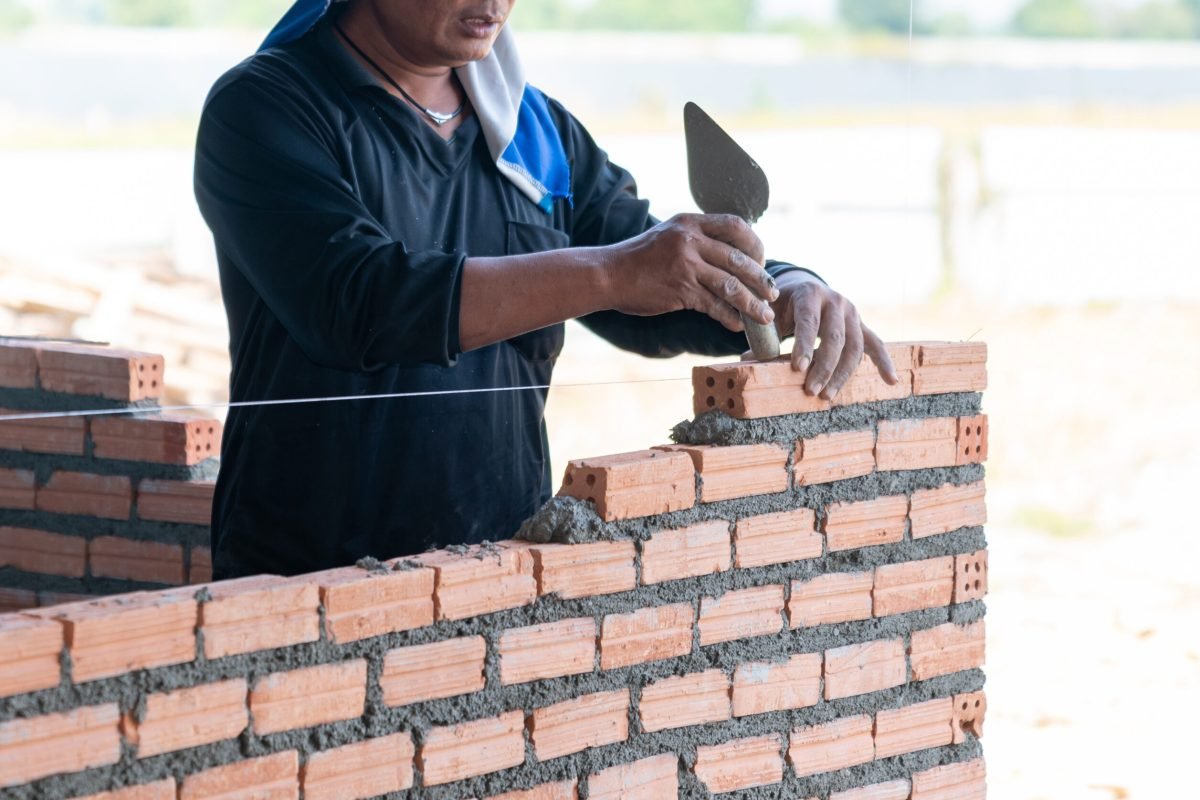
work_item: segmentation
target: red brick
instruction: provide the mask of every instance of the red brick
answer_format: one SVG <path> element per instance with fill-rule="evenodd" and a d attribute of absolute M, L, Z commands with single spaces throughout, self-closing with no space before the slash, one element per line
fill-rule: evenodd
<path fill-rule="evenodd" d="M 787 661 L 780 663 L 759 662 L 739 664 L 734 672 L 732 684 L 732 708 L 734 718 L 812 706 L 819 702 L 823 657 L 821 653 L 792 655 Z"/>
<path fill-rule="evenodd" d="M 156 782 L 123 788 L 75 798 L 73 800 L 176 800 L 177 794 L 176 782 L 174 778 L 167 778 Z"/>
<path fill-rule="evenodd" d="M 829 573 L 804 581 L 793 581 L 788 611 L 791 628 L 812 627 L 819 625 L 868 619 L 872 618 L 872 603 L 873 571 L 852 573 Z"/>
<path fill-rule="evenodd" d="M 565 701 L 533 711 L 529 728 L 534 752 L 538 760 L 544 761 L 579 752 L 589 748 L 625 741 L 628 737 L 628 713 L 630 702 L 630 689 L 622 689 L 617 691 L 597 693 Z"/>
<path fill-rule="evenodd" d="M 833 700 L 868 693 L 903 685 L 906 681 L 907 669 L 903 639 L 880 640 L 834 648 L 825 652 L 825 700 Z"/>
<path fill-rule="evenodd" d="M 48 483 L 37 491 L 36 502 L 37 510 L 70 515 L 86 515 L 118 520 L 129 520 L 132 501 L 132 486 L 129 478 L 124 476 L 106 476 L 60 471 L 52 474 Z"/>
<path fill-rule="evenodd" d="M 798 778 L 826 772 L 831 772 L 872 761 L 874 757 L 874 743 L 872 733 L 873 720 L 868 714 L 855 717 L 841 718 L 828 723 L 794 730 L 790 738 L 788 758 Z"/>
<path fill-rule="evenodd" d="M 100 397 L 130 403 L 145 399 L 157 399 L 163 395 L 163 358 L 159 355 L 112 348 L 62 344 L 41 344 L 38 349 L 39 379 L 42 390 Z"/>
<path fill-rule="evenodd" d="M 701 603 L 698 624 L 701 646 L 740 639 L 758 637 L 780 632 L 783 628 L 784 588 L 781 584 L 729 591 L 719 597 L 703 597 Z"/>
<path fill-rule="evenodd" d="M 0 614 L 23 610 L 36 607 L 38 603 L 37 595 L 33 590 L 16 589 L 4 587 L 0 587 Z"/>
<path fill-rule="evenodd" d="M 254 798 L 254 800 L 296 800 L 299 796 L 299 756 L 297 751 L 291 750 L 264 757 L 243 760 L 190 775 L 184 778 L 179 794 L 179 800 L 225 800 L 236 797 Z"/>
<path fill-rule="evenodd" d="M 906 778 L 885 783 L 875 784 L 841 792 L 835 792 L 830 795 L 830 800 L 909 800 L 910 784 Z"/>
<path fill-rule="evenodd" d="M 166 693 L 149 694 L 145 699 L 145 711 L 141 721 L 135 723 L 133 730 L 126 730 L 126 737 L 136 744 L 137 757 L 142 758 L 231 739 L 242 733 L 248 725 L 247 686 L 245 679 L 240 678 Z"/>
<path fill-rule="evenodd" d="M 55 774 L 76 772 L 86 769 L 115 763 L 120 759 L 121 742 L 118 729 L 119 711 L 115 703 L 79 708 L 71 711 L 0 723 L 0 788 L 26 783 Z"/>
<path fill-rule="evenodd" d="M 953 717 L 953 698 L 947 697 L 916 704 L 897 709 L 877 712 L 875 727 L 876 758 L 881 759 L 902 754 L 951 744 L 953 739 L 952 721 Z"/>
<path fill-rule="evenodd" d="M 498 795 L 490 796 L 487 800 L 578 800 L 577 780 L 572 780 L 540 785 L 531 789 L 508 792 Z"/>
<path fill-rule="evenodd" d="M 108 536 L 95 538 L 88 543 L 88 556 L 91 574 L 95 576 L 173 585 L 184 584 L 183 548 L 179 545 L 119 538 Z"/>
<path fill-rule="evenodd" d="M 571 599 L 629 591 L 636 588 L 635 544 L 631 541 L 619 541 L 568 545 L 541 545 L 530 548 L 534 558 L 534 568 L 540 596 L 554 594 L 563 599 Z"/>
<path fill-rule="evenodd" d="M 60 680 L 60 657 L 64 643 L 63 625 L 56 621 L 15 614 L 5 614 L 0 617 L 0 698 L 59 686 Z"/>
<path fill-rule="evenodd" d="M 715 669 L 689 675 L 664 678 L 649 684 L 642 689 L 639 707 L 642 729 L 647 732 L 726 721 L 731 718 L 730 683 L 724 672 Z"/>
<path fill-rule="evenodd" d="M 988 586 L 988 550 L 981 550 L 977 552 L 955 556 L 954 579 L 954 595 L 953 599 L 955 603 L 963 603 L 975 600 L 981 600 L 987 594 Z"/>
<path fill-rule="evenodd" d="M 685 655 L 692 651 L 695 611 L 690 602 L 672 605 L 646 608 L 627 614 L 609 615 L 603 619 L 600 647 L 602 669 L 612 669 Z"/>
<path fill-rule="evenodd" d="M 984 525 L 987 519 L 984 482 L 957 486 L 950 484 L 931 490 L 920 490 L 913 493 L 910 514 L 912 537 L 916 539 L 947 533 L 963 528 Z"/>
<path fill-rule="evenodd" d="M 520 711 L 512 711 L 496 717 L 444 727 L 433 727 L 426 734 L 417 756 L 417 764 L 422 773 L 424 786 L 436 786 L 477 776 L 520 765 L 525 762 L 524 714 Z"/>
<path fill-rule="evenodd" d="M 212 555 L 210 547 L 195 547 L 191 549 L 188 583 L 193 584 L 199 584 L 211 582 L 213 573 Z"/>
<path fill-rule="evenodd" d="M 951 605 L 954 586 L 954 557 L 945 557 L 880 566 L 875 569 L 873 614 L 877 617 Z"/>
<path fill-rule="evenodd" d="M 930 418 L 924 419 L 884 420 L 879 422 L 875 450 L 876 466 L 879 471 L 892 471 L 955 466 L 957 462 L 957 420 L 953 418 Z"/>
<path fill-rule="evenodd" d="M 796 443 L 793 472 L 797 486 L 808 486 L 868 475 L 875 471 L 875 434 L 872 430 L 822 434 Z"/>
<path fill-rule="evenodd" d="M 828 509 L 824 527 L 828 550 L 832 552 L 900 542 L 903 538 L 908 509 L 908 498 L 904 496 L 889 496 L 870 501 L 832 504 Z"/>
<path fill-rule="evenodd" d="M 38 419 L 4 420 L 7 417 L 50 412 L 34 412 L 0 408 L 0 449 L 44 454 L 83 456 L 86 451 L 87 421 L 82 417 L 50 417 Z"/>
<path fill-rule="evenodd" d="M 779 783 L 783 781 L 783 740 L 779 734 L 740 739 L 713 746 L 698 746 L 693 772 L 710 792 L 716 794 L 748 789 Z"/>
<path fill-rule="evenodd" d="M 986 800 L 986 771 L 983 759 L 936 767 L 912 775 L 912 800 Z"/>
<path fill-rule="evenodd" d="M 501 543 L 487 547 L 474 546 L 462 554 L 440 551 L 419 556 L 414 560 L 436 571 L 435 612 L 438 620 L 460 620 L 531 604 L 537 597 L 537 586 L 533 573 L 533 556 L 528 547 L 519 544 Z"/>
<path fill-rule="evenodd" d="M 957 695 L 953 697 L 953 743 L 958 744 L 966 741 L 968 733 L 977 738 L 982 738 L 987 706 L 986 696 L 983 691 Z"/>
<path fill-rule="evenodd" d="M 0 508 L 20 510 L 33 510 L 35 506 L 35 473 L 30 470 L 10 469 L 0 468 Z"/>
<path fill-rule="evenodd" d="M 330 664 L 271 674 L 259 681 L 250 692 L 250 703 L 254 732 L 261 735 L 310 727 L 327 723 L 361 717 L 365 711 L 367 662 L 360 659 L 347 662 Z"/>
<path fill-rule="evenodd" d="M 166 413 L 134 416 L 120 415 L 106 415 L 89 418 L 94 456 L 98 458 L 178 465 L 195 465 L 210 458 L 219 457 L 222 432 L 222 424 L 219 420 Z"/>
<path fill-rule="evenodd" d="M 0 567 L 6 566 L 29 572 L 79 578 L 84 576 L 86 568 L 87 541 L 80 537 L 20 528 L 0 527 Z"/>
<path fill-rule="evenodd" d="M 382 572 L 350 567 L 309 575 L 308 579 L 318 584 L 325 613 L 325 629 L 330 640 L 342 644 L 394 632 L 409 630 L 433 624 L 434 604 L 433 598 L 435 574 L 431 568 Z"/>
<path fill-rule="evenodd" d="M 38 605 L 43 608 L 48 607 L 84 602 L 101 599 L 99 595 L 80 593 L 45 591 L 37 591 Z"/>
<path fill-rule="evenodd" d="M 569 462 L 559 494 L 594 503 L 597 514 L 606 521 L 653 515 L 690 508 L 695 504 L 695 474 L 690 458 L 684 454 L 648 450 Z"/>
<path fill-rule="evenodd" d="M 960 417 L 957 422 L 957 431 L 956 448 L 957 465 L 978 464 L 986 461 L 988 456 L 988 443 L 989 435 L 988 417 L 984 415 L 970 417 Z"/>
<path fill-rule="evenodd" d="M 319 637 L 318 586 L 304 579 L 286 579 L 274 576 L 257 576 L 212 584 L 206 587 L 210 597 L 200 607 L 200 630 L 203 635 L 205 656 L 210 659 L 316 641 Z"/>
<path fill-rule="evenodd" d="M 33 389 L 37 388 L 37 344 L 35 340 L 0 339 L 0 388 Z"/>
<path fill-rule="evenodd" d="M 535 680 L 587 673 L 593 671 L 595 661 L 597 633 L 595 620 L 591 618 L 578 618 L 508 630 L 501 634 L 498 647 L 500 662 L 501 683 L 505 685 L 524 683 Z"/>
<path fill-rule="evenodd" d="M 641 543 L 643 585 L 700 576 L 728 570 L 731 566 L 731 542 L 729 524 L 723 521 L 713 521 L 694 525 L 687 528 L 659 532 Z"/>
<path fill-rule="evenodd" d="M 718 447 L 714 446 L 675 445 L 656 448 L 667 452 L 681 452 L 688 455 L 701 479 L 701 501 L 706 503 L 737 498 L 782 492 L 789 488 L 787 470 L 788 452 L 778 446 L 762 444 Z"/>
<path fill-rule="evenodd" d="M 63 621 L 72 665 L 72 679 L 76 684 L 140 670 L 190 662 L 195 658 L 197 603 L 192 597 L 176 592 L 139 592 L 48 608 L 28 613 Z"/>
<path fill-rule="evenodd" d="M 305 800 L 354 800 L 379 796 L 411 788 L 413 780 L 414 747 L 410 733 L 396 733 L 311 754 L 301 771 L 301 781 Z"/>
<path fill-rule="evenodd" d="M 208 527 L 211 523 L 211 513 L 215 481 L 184 481 L 142 480 L 138 487 L 137 508 L 138 518 L 145 520 L 187 524 Z"/>
<path fill-rule="evenodd" d="M 829 401 L 807 394 L 803 388 L 808 373 L 794 371 L 789 361 L 780 360 L 766 363 L 738 362 L 693 368 L 694 410 L 697 416 L 713 410 L 719 410 L 733 418 L 748 419 L 827 410 L 833 406 Z"/>
<path fill-rule="evenodd" d="M 958 392 L 981 392 L 987 388 L 987 347 L 985 343 L 921 343 L 917 349 L 913 379 L 914 395 L 925 395 Z"/>
<path fill-rule="evenodd" d="M 678 756 L 674 754 L 663 754 L 631 763 L 612 767 L 588 777 L 589 800 L 661 800 L 678 796 Z"/>
<path fill-rule="evenodd" d="M 949 623 L 927 630 L 914 632 L 911 636 L 910 656 L 913 680 L 919 681 L 966 670 L 982 667 L 985 659 L 985 628 L 983 620 L 979 620 L 966 626 Z"/>
<path fill-rule="evenodd" d="M 834 399 L 834 404 L 838 406 L 887 400 L 903 399 L 912 395 L 913 368 L 915 349 L 911 344 L 885 344 L 885 347 L 897 372 L 898 382 L 894 385 L 888 385 L 880 376 L 877 367 L 869 357 L 864 356 L 860 364 Z"/>
<path fill-rule="evenodd" d="M 484 669 L 486 642 L 480 635 L 394 649 L 386 654 L 380 681 L 385 703 L 391 707 L 466 694 L 482 690 L 485 684 Z"/>
<path fill-rule="evenodd" d="M 737 522 L 734 534 L 735 555 L 734 566 L 740 569 L 779 564 L 820 557 L 823 551 L 824 543 L 822 535 L 816 531 L 815 514 L 810 508 L 745 518 Z"/>

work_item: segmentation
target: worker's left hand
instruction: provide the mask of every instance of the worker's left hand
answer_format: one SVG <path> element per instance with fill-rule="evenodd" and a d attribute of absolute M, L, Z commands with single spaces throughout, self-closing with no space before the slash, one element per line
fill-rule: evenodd
<path fill-rule="evenodd" d="M 781 338 L 795 334 L 791 359 L 793 369 L 802 372 L 807 370 L 805 392 L 832 401 L 862 361 L 864 353 L 871 358 L 883 379 L 892 386 L 900 380 L 881 339 L 861 321 L 857 310 L 851 302 L 811 274 L 803 271 L 793 270 L 781 275 L 776 279 L 780 295 L 772 305 L 776 317 L 775 322 Z M 819 336 L 820 347 L 815 346 Z"/>

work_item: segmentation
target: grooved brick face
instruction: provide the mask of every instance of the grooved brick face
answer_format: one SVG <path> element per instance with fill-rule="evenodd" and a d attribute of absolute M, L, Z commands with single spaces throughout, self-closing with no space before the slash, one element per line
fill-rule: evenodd
<path fill-rule="evenodd" d="M 917 490 L 912 496 L 910 516 L 912 536 L 916 539 L 947 533 L 963 528 L 983 525 L 986 521 L 985 484 L 980 482 L 959 486 L 950 484 L 931 490 Z"/>
<path fill-rule="evenodd" d="M 680 452 L 689 456 L 701 479 L 701 501 L 706 503 L 736 498 L 776 493 L 788 490 L 787 451 L 774 445 L 708 446 L 675 445 L 655 448 L 667 452 Z"/>
<path fill-rule="evenodd" d="M 204 655 L 210 659 L 316 641 L 319 637 L 318 586 L 303 579 L 291 580 L 273 576 L 258 576 L 211 584 L 207 587 L 210 598 L 200 607 L 200 625 L 204 638 Z"/>
<path fill-rule="evenodd" d="M 955 557 L 954 578 L 954 603 L 962 603 L 981 599 L 987 594 L 988 586 L 988 553 L 986 549 L 976 552 Z"/>
<path fill-rule="evenodd" d="M 0 508 L 19 510 L 33 510 L 35 506 L 35 474 L 32 470 L 12 469 L 6 469 L 0 468 Z M 0 434 L 5 424 L 0 420 Z"/>
<path fill-rule="evenodd" d="M 900 542 L 903 538 L 908 510 L 908 498 L 904 496 L 890 496 L 870 501 L 834 503 L 829 508 L 824 527 L 828 549 L 832 552 Z"/>
<path fill-rule="evenodd" d="M 89 418 L 89 425 L 96 458 L 180 465 L 194 465 L 219 456 L 223 424 L 217 419 L 184 416 L 176 414 L 155 414 L 134 416 L 108 415 Z"/>
<path fill-rule="evenodd" d="M 640 609 L 632 613 L 606 616 L 602 624 L 601 649 L 601 667 L 606 670 L 686 655 L 692 651 L 695 613 L 690 602 L 671 605 Z"/>
<path fill-rule="evenodd" d="M 983 343 L 921 343 L 917 347 L 913 379 L 914 395 L 941 394 L 955 392 L 981 392 L 987 388 L 987 346 Z"/>
<path fill-rule="evenodd" d="M 488 547 L 472 547 L 462 554 L 440 551 L 416 557 L 416 561 L 436 571 L 435 606 L 437 620 L 459 620 L 531 604 L 537 597 L 537 587 L 533 572 L 533 555 L 528 547 L 520 543 L 502 543 Z"/>
<path fill-rule="evenodd" d="M 8 566 L 22 571 L 79 578 L 84 576 L 87 562 L 87 542 L 84 538 L 22 528 L 0 527 L 0 566 Z"/>
<path fill-rule="evenodd" d="M 299 796 L 299 757 L 297 751 L 291 750 L 264 757 L 239 761 L 190 775 L 184 778 L 179 794 L 179 800 L 223 800 L 234 797 L 251 797 L 257 800 L 296 800 Z"/>
<path fill-rule="evenodd" d="M 139 483 L 137 512 L 140 519 L 203 526 L 210 526 L 215 481 L 187 481 L 143 480 Z"/>
<path fill-rule="evenodd" d="M 0 587 L 0 613 L 6 613 L 33 608 L 38 605 L 37 594 L 31 590 L 6 588 Z"/>
<path fill-rule="evenodd" d="M 369 571 L 354 567 L 326 571 L 308 577 L 320 587 L 321 602 L 325 611 L 324 623 L 330 641 L 342 644 L 393 632 L 409 630 L 432 624 L 434 619 L 434 602 L 433 598 L 435 574 L 432 568 L 382 572 Z"/>
<path fill-rule="evenodd" d="M 107 347 L 51 343 L 40 345 L 37 351 L 39 381 L 43 390 L 72 394 L 94 396 L 130 403 L 145 399 L 158 399 L 163 393 L 163 358 L 159 355 Z"/>
<path fill-rule="evenodd" d="M 984 415 L 970 417 L 962 417 L 958 419 L 957 446 L 957 465 L 984 463 L 988 456 L 988 417 Z"/>
<path fill-rule="evenodd" d="M 884 345 L 897 372 L 898 382 L 894 385 L 888 385 L 879 374 L 877 367 L 871 359 L 864 355 L 860 363 L 834 400 L 836 406 L 907 398 L 912 395 L 913 366 L 916 349 L 910 344 L 898 343 L 889 343 Z"/>
<path fill-rule="evenodd" d="M 521 790 L 490 796 L 487 800 L 578 800 L 577 782 L 573 780 L 540 785 L 528 790 Z"/>
<path fill-rule="evenodd" d="M 58 686 L 60 679 L 60 657 L 63 647 L 64 635 L 61 623 L 51 620 L 12 614 L 0 615 L 0 697 L 9 696 Z"/>
<path fill-rule="evenodd" d="M 84 707 L 70 711 L 0 723 L 0 788 L 26 783 L 54 774 L 77 771 L 116 763 L 120 756 L 121 743 L 118 728 L 119 711 L 116 703 Z"/>
<path fill-rule="evenodd" d="M 589 800 L 660 800 L 678 795 L 678 756 L 674 754 L 663 754 L 631 763 L 615 766 L 589 776 L 588 780 Z"/>
<path fill-rule="evenodd" d="M 211 549 L 207 547 L 195 547 L 191 550 L 188 583 L 193 584 L 212 582 L 212 558 Z"/>
<path fill-rule="evenodd" d="M 788 758 L 798 778 L 848 767 L 869 762 L 874 759 L 873 722 L 869 714 L 855 717 L 843 718 L 824 724 L 794 730 L 790 737 Z"/>
<path fill-rule="evenodd" d="M 809 508 L 745 518 L 737 521 L 734 536 L 735 555 L 734 566 L 741 569 L 771 565 L 821 557 L 823 551 L 824 541 L 822 535 L 816 531 L 815 512 Z"/>
<path fill-rule="evenodd" d="M 100 475 L 61 471 L 52 474 L 47 484 L 37 490 L 36 505 L 38 510 L 61 514 L 91 516 L 117 520 L 128 520 L 132 504 L 132 487 L 130 479 L 124 476 Z"/>
<path fill-rule="evenodd" d="M 808 486 L 872 474 L 875 469 L 875 434 L 872 430 L 823 434 L 796 442 L 794 465 L 794 476 L 797 486 Z"/>
<path fill-rule="evenodd" d="M 692 770 L 709 791 L 715 794 L 753 788 L 783 782 L 782 736 L 776 734 L 731 741 L 720 745 L 698 747 L 695 766 Z"/>
<path fill-rule="evenodd" d="M 426 734 L 417 756 L 417 764 L 421 771 L 425 786 L 440 785 L 520 765 L 525 762 L 524 714 L 520 711 L 512 711 L 496 717 L 444 727 L 433 727 Z"/>
<path fill-rule="evenodd" d="M 829 573 L 804 581 L 793 581 L 788 608 L 791 629 L 841 622 L 870 619 L 872 614 L 873 571 L 852 573 Z"/>
<path fill-rule="evenodd" d="M 415 750 L 410 733 L 396 733 L 311 754 L 301 770 L 301 781 L 305 800 L 345 800 L 349 798 L 369 798 L 409 789 L 413 783 L 413 759 Z"/>
<path fill-rule="evenodd" d="M 95 576 L 171 585 L 184 584 L 183 548 L 179 545 L 126 539 L 118 537 L 107 536 L 94 538 L 88 544 L 88 557 L 91 575 Z"/>
<path fill-rule="evenodd" d="M 971 761 L 941 766 L 916 773 L 912 776 L 912 800 L 986 800 L 986 769 L 983 759 L 976 759 Z"/>
<path fill-rule="evenodd" d="M 247 687 L 246 680 L 240 678 L 166 693 L 151 694 L 146 697 L 144 716 L 140 722 L 126 721 L 126 739 L 136 743 L 137 757 L 142 758 L 234 738 L 248 726 Z"/>
<path fill-rule="evenodd" d="M 689 675 L 661 679 L 643 687 L 639 705 L 642 728 L 649 733 L 674 728 L 726 721 L 731 718 L 730 686 L 728 677 L 720 670 L 715 669 Z"/>
<path fill-rule="evenodd" d="M 594 667 L 597 633 L 595 620 L 591 618 L 579 618 L 509 630 L 502 633 L 499 640 L 501 682 L 505 685 L 524 683 L 529 681 L 591 672 Z"/>
<path fill-rule="evenodd" d="M 695 577 L 728 570 L 731 566 L 731 541 L 728 522 L 720 521 L 696 524 L 687 528 L 659 532 L 641 543 L 642 561 L 642 584 L 646 585 L 690 577 Z"/>
<path fill-rule="evenodd" d="M 879 471 L 911 470 L 928 468 L 956 466 L 957 460 L 957 418 L 932 418 L 923 419 L 881 420 L 878 424 L 876 447 L 876 466 Z"/>
<path fill-rule="evenodd" d="M 87 423 L 83 417 L 62 417 L 58 418 L 15 420 L 10 421 L 0 418 L 0 449 L 49 454 L 83 456 L 86 448 Z M 0 409 L 0 417 L 30 413 L 11 409 Z"/>
<path fill-rule="evenodd" d="M 906 682 L 907 669 L 903 639 L 880 640 L 834 648 L 825 652 L 825 700 L 833 700 L 877 691 L 902 685 Z"/>
<path fill-rule="evenodd" d="M 484 669 L 486 642 L 480 635 L 427 644 L 404 647 L 391 650 L 386 654 L 380 681 L 384 702 L 390 707 L 466 694 L 482 690 L 485 684 Z"/>
<path fill-rule="evenodd" d="M 792 655 L 787 661 L 780 663 L 759 662 L 739 664 L 735 669 L 732 682 L 732 709 L 734 717 L 740 717 L 812 706 L 820 702 L 820 691 L 823 657 L 821 653 Z"/>
<path fill-rule="evenodd" d="M 911 636 L 910 657 L 913 679 L 918 681 L 965 670 L 982 667 L 985 656 L 985 628 L 983 619 L 964 626 L 949 623 L 927 630 L 914 632 Z"/>
<path fill-rule="evenodd" d="M 738 362 L 693 368 L 694 409 L 697 417 L 715 409 L 739 420 L 827 410 L 833 405 L 817 396 L 810 396 L 802 389 L 808 373 L 793 371 L 789 359 L 763 363 Z"/>
<path fill-rule="evenodd" d="M 569 462 L 559 494 L 594 503 L 598 515 L 606 521 L 652 515 L 690 508 L 695 504 L 695 472 L 690 458 L 686 454 L 647 450 L 630 453 Z"/>
<path fill-rule="evenodd" d="M 250 706 L 255 734 L 266 734 L 302 728 L 359 717 L 364 713 L 366 693 L 366 660 L 360 660 L 319 666 L 272 674 L 258 682 L 250 692 Z"/>
<path fill-rule="evenodd" d="M 947 606 L 951 603 L 954 587 L 955 558 L 951 556 L 880 566 L 875 569 L 874 593 L 874 616 L 879 617 L 925 609 Z"/>
<path fill-rule="evenodd" d="M 982 738 L 987 706 L 986 696 L 983 691 L 957 695 L 953 699 L 953 741 L 957 744 L 966 740 L 968 732 L 976 738 Z"/>
<path fill-rule="evenodd" d="M 177 796 L 176 782 L 174 778 L 166 778 L 166 779 L 145 784 L 123 788 L 75 798 L 73 800 L 176 800 Z"/>
<path fill-rule="evenodd" d="M 884 783 L 874 784 L 847 791 L 835 792 L 830 795 L 830 800 L 909 800 L 910 784 L 907 778 Z"/>
<path fill-rule="evenodd" d="M 540 545 L 530 548 L 534 558 L 534 566 L 539 596 L 554 594 L 563 599 L 597 596 L 632 590 L 636 587 L 635 544 L 631 541 L 620 541 L 569 545 L 557 544 Z"/>
<path fill-rule="evenodd" d="M 545 761 L 611 743 L 625 741 L 628 737 L 628 713 L 630 702 L 630 689 L 593 694 L 565 701 L 533 711 L 529 727 L 531 740 L 536 758 Z"/>
<path fill-rule="evenodd" d="M 784 588 L 781 584 L 730 591 L 719 597 L 702 597 L 698 622 L 701 646 L 777 633 L 783 629 Z"/>
<path fill-rule="evenodd" d="M 37 356 L 36 347 L 32 342 L 20 340 L 8 340 L 0 339 L 0 388 L 34 389 L 37 385 Z"/>
<path fill-rule="evenodd" d="M 881 759 L 902 754 L 951 744 L 953 739 L 953 698 L 946 697 L 891 710 L 881 711 L 876 715 L 875 732 L 876 758 Z"/>

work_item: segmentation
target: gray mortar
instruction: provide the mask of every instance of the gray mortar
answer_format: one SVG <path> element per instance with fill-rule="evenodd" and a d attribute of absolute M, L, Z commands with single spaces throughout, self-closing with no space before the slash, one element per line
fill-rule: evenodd
<path fill-rule="evenodd" d="M 836 407 L 829 411 L 794 414 L 745 420 L 735 419 L 720 411 L 708 412 L 691 421 L 684 421 L 676 425 L 672 433 L 673 440 L 682 444 L 710 444 L 723 446 L 766 443 L 793 444 L 796 440 L 826 433 L 872 428 L 879 420 L 972 416 L 981 413 L 982 395 L 977 393 L 941 394 Z"/>
<path fill-rule="evenodd" d="M 73 471 L 104 475 L 128 476 L 135 481 L 139 479 L 185 480 L 213 480 L 219 471 L 219 458 L 211 458 L 191 466 L 95 458 L 90 455 L 91 442 L 88 438 L 85 455 L 62 455 L 9 450 L 0 450 L 0 467 L 33 470 L 42 483 L 55 471 Z M 0 425 L 5 424 L 0 416 Z"/>
<path fill-rule="evenodd" d="M 152 412 L 161 409 L 158 401 L 149 399 L 128 403 L 98 396 L 68 394 L 34 389 L 0 388 L 0 408 L 31 413 L 48 413 L 60 411 L 68 411 L 73 412 L 95 410 L 111 411 L 119 409 L 128 410 L 131 414 Z"/>
<path fill-rule="evenodd" d="M 517 539 L 539 543 L 551 542 L 573 544 L 601 541 L 643 540 L 660 531 L 685 527 L 701 522 L 720 520 L 734 522 L 747 517 L 802 508 L 814 509 L 822 518 L 825 507 L 834 502 L 872 500 L 885 495 L 910 494 L 915 491 L 936 488 L 946 484 L 962 485 L 982 480 L 986 472 L 981 464 L 966 466 L 891 472 L 876 472 L 866 476 L 829 483 L 798 487 L 779 493 L 696 505 L 689 509 L 644 517 L 606 522 L 599 517 L 591 503 L 573 498 L 556 497 L 547 502 L 515 535 Z"/>
<path fill-rule="evenodd" d="M 10 567 L 0 567 L 0 587 L 15 589 L 23 589 L 39 592 L 65 593 L 101 596 L 147 590 L 152 591 L 175 588 L 167 585 L 112 578 L 97 578 L 93 577 L 73 578 L 21 571 Z"/>

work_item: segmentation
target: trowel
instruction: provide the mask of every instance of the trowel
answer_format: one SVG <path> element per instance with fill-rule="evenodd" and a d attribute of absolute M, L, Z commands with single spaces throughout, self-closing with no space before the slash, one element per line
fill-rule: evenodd
<path fill-rule="evenodd" d="M 695 103 L 690 102 L 685 105 L 684 116 L 690 187 L 694 199 L 703 213 L 736 215 L 749 223 L 755 223 L 767 209 L 769 202 L 769 182 L 762 168 L 705 112 Z M 742 319 L 750 347 L 757 361 L 768 361 L 780 355 L 780 340 L 774 324 L 762 324 L 743 315 Z"/>

